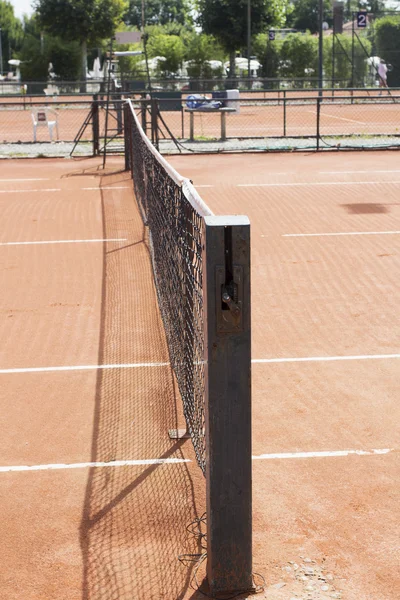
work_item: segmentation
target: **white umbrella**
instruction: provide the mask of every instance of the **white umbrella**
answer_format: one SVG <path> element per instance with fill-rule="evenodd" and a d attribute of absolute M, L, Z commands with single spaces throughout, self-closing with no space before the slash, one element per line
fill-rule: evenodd
<path fill-rule="evenodd" d="M 216 60 L 210 60 L 206 61 L 210 66 L 212 70 L 218 69 L 222 67 L 222 61 Z"/>
<path fill-rule="evenodd" d="M 166 58 L 161 56 L 157 56 L 148 60 L 149 69 L 153 70 L 157 69 L 158 63 L 161 62 L 166 61 Z M 147 61 L 143 60 L 139 62 L 139 66 L 146 67 L 146 62 Z"/>
<path fill-rule="evenodd" d="M 102 77 L 101 66 L 100 60 L 98 56 L 97 58 L 94 59 L 93 68 L 93 73 L 92 71 L 93 78 L 97 78 L 97 79 Z"/>
<path fill-rule="evenodd" d="M 366 59 L 367 64 L 371 66 L 375 66 L 379 65 L 381 58 L 377 56 L 372 56 Z"/>
<path fill-rule="evenodd" d="M 247 70 L 248 68 L 248 59 L 244 57 L 238 57 L 236 58 L 235 59 L 235 63 L 236 67 L 240 70 Z M 251 59 L 250 62 L 250 68 L 253 72 L 253 70 L 257 70 L 262 66 L 259 62 L 259 61 L 255 59 Z M 224 63 L 224 68 L 229 68 L 230 65 L 229 61 Z"/>

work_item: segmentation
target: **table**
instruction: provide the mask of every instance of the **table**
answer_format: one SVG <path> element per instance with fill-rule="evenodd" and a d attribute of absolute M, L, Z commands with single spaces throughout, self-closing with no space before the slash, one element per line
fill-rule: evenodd
<path fill-rule="evenodd" d="M 184 112 L 188 112 L 190 116 L 190 133 L 189 140 L 194 142 L 194 114 L 211 113 L 221 113 L 221 135 L 220 140 L 225 142 L 226 138 L 226 114 L 236 112 L 236 109 L 231 107 L 224 107 L 222 108 L 214 108 L 203 110 L 186 108 Z"/>

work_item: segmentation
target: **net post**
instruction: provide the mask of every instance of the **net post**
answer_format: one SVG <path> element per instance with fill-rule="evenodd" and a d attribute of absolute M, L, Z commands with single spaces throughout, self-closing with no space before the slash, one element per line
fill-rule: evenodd
<path fill-rule="evenodd" d="M 207 578 L 211 593 L 253 591 L 252 568 L 251 411 L 251 339 L 250 316 L 250 224 L 248 218 L 243 216 L 208 216 L 204 218 L 205 228 L 205 270 L 203 283 L 205 296 L 205 341 L 206 353 L 205 382 L 206 477 L 207 497 Z"/>
<path fill-rule="evenodd" d="M 99 155 L 99 107 L 98 96 L 96 93 L 93 97 L 92 106 L 92 136 L 93 152 L 93 156 Z"/>
<path fill-rule="evenodd" d="M 132 127 L 130 115 L 130 107 L 126 102 L 123 107 L 124 113 L 123 125 L 124 127 L 124 146 L 125 166 L 125 170 L 131 170 L 131 158 L 130 154 L 131 148 L 131 131 Z"/>

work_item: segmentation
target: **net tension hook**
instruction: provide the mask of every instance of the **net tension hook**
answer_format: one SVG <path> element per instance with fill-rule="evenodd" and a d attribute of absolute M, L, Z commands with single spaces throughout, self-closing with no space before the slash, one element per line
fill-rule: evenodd
<path fill-rule="evenodd" d="M 241 310 L 239 305 L 235 302 L 233 300 L 227 291 L 225 289 L 222 294 L 222 301 L 227 305 L 229 309 L 235 316 L 239 316 Z"/>

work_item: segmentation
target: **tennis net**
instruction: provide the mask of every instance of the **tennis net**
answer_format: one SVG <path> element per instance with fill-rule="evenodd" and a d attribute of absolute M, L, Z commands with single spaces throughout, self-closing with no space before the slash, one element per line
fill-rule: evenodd
<path fill-rule="evenodd" d="M 126 149 L 135 189 L 135 193 L 145 223 L 149 229 L 150 246 L 159 305 L 167 339 L 171 363 L 182 399 L 184 415 L 200 468 L 205 474 L 205 418 L 204 395 L 205 386 L 204 357 L 203 253 L 204 243 L 204 217 L 213 214 L 199 196 L 190 181 L 180 176 L 157 151 L 152 145 L 140 125 L 131 102 L 129 100 L 126 112 Z"/>
<path fill-rule="evenodd" d="M 207 576 L 211 593 L 252 590 L 251 461 L 251 336 L 250 313 L 250 224 L 246 216 L 214 216 L 199 196 L 189 180 L 180 176 L 151 144 L 140 125 L 132 103 L 128 100 L 125 106 L 125 167 L 131 171 L 137 201 L 147 228 L 155 283 L 172 366 L 183 403 L 183 411 L 198 463 L 205 476 L 207 504 Z"/>

